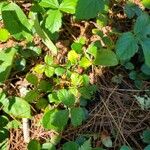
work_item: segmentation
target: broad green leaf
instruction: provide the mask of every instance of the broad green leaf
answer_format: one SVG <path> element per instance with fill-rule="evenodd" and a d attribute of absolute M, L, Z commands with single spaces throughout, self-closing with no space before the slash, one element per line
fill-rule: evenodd
<path fill-rule="evenodd" d="M 92 150 L 91 143 L 91 139 L 88 140 L 83 143 L 83 145 L 80 145 L 82 146 L 78 149 L 80 150 Z"/>
<path fill-rule="evenodd" d="M 147 8 L 150 9 L 150 0 L 142 0 L 142 4 Z"/>
<path fill-rule="evenodd" d="M 99 27 L 101 28 L 107 25 L 108 21 L 108 17 L 107 14 L 104 14 L 100 13 L 97 18 L 96 22 Z"/>
<path fill-rule="evenodd" d="M 14 120 L 10 121 L 7 125 L 7 129 L 17 129 L 22 127 L 22 125 L 20 121 L 16 120 Z"/>
<path fill-rule="evenodd" d="M 147 31 L 150 35 L 150 28 L 149 30 L 150 26 L 150 16 L 148 14 L 144 13 L 142 14 L 138 17 L 134 26 L 134 33 L 138 35 L 143 36 L 143 34 L 147 34 L 145 32 Z"/>
<path fill-rule="evenodd" d="M 77 126 L 81 125 L 83 120 L 84 120 L 85 116 L 83 109 L 80 107 L 78 108 L 72 108 L 70 112 L 71 114 L 71 121 L 72 125 L 76 127 Z"/>
<path fill-rule="evenodd" d="M 133 150 L 128 146 L 124 145 L 119 149 L 122 150 Z"/>
<path fill-rule="evenodd" d="M 60 89 L 57 93 L 58 98 L 62 103 L 63 101 L 64 105 L 68 106 L 69 107 L 73 106 L 75 102 L 75 97 L 69 90 L 63 89 L 61 91 Z"/>
<path fill-rule="evenodd" d="M 1 27 L 0 32 L 0 42 L 6 42 L 9 38 L 9 33 L 6 29 L 2 29 Z"/>
<path fill-rule="evenodd" d="M 55 69 L 55 73 L 57 76 L 61 76 L 61 75 L 65 74 L 66 71 L 67 70 L 61 67 L 59 67 Z"/>
<path fill-rule="evenodd" d="M 38 110 L 44 109 L 48 106 L 48 102 L 47 99 L 43 98 L 41 98 L 37 101 L 36 106 L 36 108 L 40 109 Z"/>
<path fill-rule="evenodd" d="M 70 50 L 72 51 L 69 51 L 68 55 L 68 59 L 72 64 L 76 64 L 79 56 L 78 55 L 74 50 Z"/>
<path fill-rule="evenodd" d="M 131 32 L 125 32 L 127 33 L 123 33 L 119 38 L 116 44 L 116 52 L 118 57 L 122 60 L 131 59 L 129 58 L 133 57 L 138 50 L 138 47 L 137 42 L 134 36 Z"/>
<path fill-rule="evenodd" d="M 45 69 L 45 75 L 50 78 L 51 77 L 54 75 L 55 69 L 54 68 L 50 66 L 46 66 Z"/>
<path fill-rule="evenodd" d="M 82 19 L 80 20 L 85 19 L 87 20 L 88 19 L 95 18 L 100 11 L 104 9 L 104 1 L 102 0 L 78 0 L 77 7 L 76 6 L 76 11 L 75 15 L 77 19 Z"/>
<path fill-rule="evenodd" d="M 82 50 L 83 44 L 75 42 L 71 45 L 72 51 L 73 49 L 76 53 L 80 54 L 84 51 Z"/>
<path fill-rule="evenodd" d="M 42 92 L 46 92 L 46 93 L 52 90 L 52 86 L 50 82 L 45 80 L 41 80 L 38 86 L 38 89 L 42 91 Z"/>
<path fill-rule="evenodd" d="M 107 66 L 115 66 L 119 63 L 118 62 L 116 55 L 113 51 L 109 50 L 104 50 L 106 49 L 98 51 L 97 52 L 96 57 L 94 61 L 95 66 L 96 65 Z"/>
<path fill-rule="evenodd" d="M 59 30 L 62 24 L 62 13 L 58 10 L 49 10 L 48 13 L 48 17 L 46 19 L 46 24 L 45 25 L 48 30 L 53 33 Z"/>
<path fill-rule="evenodd" d="M 143 39 L 145 40 L 141 41 L 141 43 L 143 50 L 145 60 L 145 64 L 149 67 L 150 67 L 150 38 L 146 38 L 148 39 Z"/>
<path fill-rule="evenodd" d="M 58 104 L 62 102 L 58 99 L 57 94 L 58 93 L 54 92 L 53 93 L 48 95 L 48 99 L 50 103 L 54 103 Z"/>
<path fill-rule="evenodd" d="M 38 141 L 34 139 L 30 141 L 27 147 L 28 149 L 29 150 L 41 150 L 41 146 L 39 142 L 40 141 Z"/>
<path fill-rule="evenodd" d="M 14 58 L 16 53 L 16 49 L 12 48 L 9 48 L 9 49 L 1 51 L 0 52 L 0 66 L 1 64 L 0 71 L 0 83 L 4 82 L 8 77 L 9 77 L 10 73 L 13 63 Z"/>
<path fill-rule="evenodd" d="M 36 101 L 37 100 L 39 96 L 39 92 L 36 90 L 32 90 L 28 92 L 24 98 L 27 102 L 31 103 Z"/>
<path fill-rule="evenodd" d="M 59 5 L 58 0 L 41 0 L 39 4 L 39 5 L 43 7 L 48 8 L 58 9 L 59 7 Z"/>
<path fill-rule="evenodd" d="M 78 150 L 79 149 L 79 145 L 77 143 L 70 141 L 66 143 L 63 145 L 63 146 L 62 150 L 70 150 L 71 147 L 71 150 Z"/>
<path fill-rule="evenodd" d="M 45 63 L 48 65 L 52 65 L 53 63 L 53 57 L 49 55 L 46 55 L 44 58 Z"/>
<path fill-rule="evenodd" d="M 144 74 L 149 75 L 150 75 L 150 67 L 146 66 L 148 65 L 143 64 L 141 68 L 141 70 Z"/>
<path fill-rule="evenodd" d="M 150 144 L 150 130 L 148 129 L 146 130 L 144 130 L 143 133 L 142 138 L 143 136 L 143 142 L 149 144 Z"/>
<path fill-rule="evenodd" d="M 43 144 L 42 145 L 42 149 L 40 150 L 56 150 L 55 146 L 51 143 L 45 143 Z"/>
<path fill-rule="evenodd" d="M 27 73 L 26 79 L 28 82 L 36 86 L 38 83 L 38 77 L 35 75 L 31 73 L 29 73 L 28 75 Z"/>
<path fill-rule="evenodd" d="M 30 41 L 31 39 L 32 41 L 32 37 L 31 32 L 32 27 L 29 22 L 26 16 L 20 7 L 16 4 L 11 2 L 12 3 L 9 3 L 5 5 L 3 5 L 2 10 L 2 16 L 5 27 L 9 32 L 12 36 L 18 40 L 21 40 L 25 38 Z"/>
<path fill-rule="evenodd" d="M 44 127 L 44 128 L 49 129 L 56 130 L 54 131 L 61 132 L 67 124 L 69 116 L 69 111 L 67 110 L 62 110 L 54 109 L 52 110 L 48 110 L 50 111 L 46 112 L 44 116 L 43 115 L 42 123 Z"/>
<path fill-rule="evenodd" d="M 17 97 L 13 97 L 15 98 L 10 99 L 8 103 L 3 106 L 3 110 L 7 113 L 15 117 L 20 118 L 30 118 L 31 116 L 31 111 L 30 106 L 24 99 Z"/>
<path fill-rule="evenodd" d="M 61 4 L 60 5 L 59 9 L 64 12 L 72 14 L 76 13 L 75 12 L 77 1 L 78 0 L 63 0 Z"/>
<path fill-rule="evenodd" d="M 92 65 L 91 61 L 87 58 L 86 57 L 82 57 L 79 63 L 80 66 L 86 69 L 90 66 Z"/>

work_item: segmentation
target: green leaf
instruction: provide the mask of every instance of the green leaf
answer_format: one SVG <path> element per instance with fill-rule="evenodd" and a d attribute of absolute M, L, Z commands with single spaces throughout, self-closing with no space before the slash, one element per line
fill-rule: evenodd
<path fill-rule="evenodd" d="M 16 4 L 11 2 L 12 3 L 9 3 L 5 5 L 3 5 L 2 10 L 2 16 L 4 24 L 6 28 L 12 36 L 18 40 L 21 40 L 25 38 L 30 41 L 31 39 L 32 41 L 32 37 L 31 32 L 32 27 L 29 22 L 26 16 L 20 7 Z"/>
<path fill-rule="evenodd" d="M 55 9 L 59 8 L 59 5 L 58 0 L 41 0 L 39 4 L 41 6 L 47 8 L 51 8 Z"/>
<path fill-rule="evenodd" d="M 61 89 L 63 90 L 59 90 L 57 93 L 58 98 L 60 101 L 64 103 L 64 105 L 68 106 L 69 107 L 73 106 L 75 102 L 75 97 L 71 92 L 66 90 L 67 89 Z"/>
<path fill-rule="evenodd" d="M 55 146 L 51 143 L 46 143 L 42 144 L 42 150 L 56 150 Z"/>
<path fill-rule="evenodd" d="M 145 64 L 149 67 L 150 67 L 150 39 L 148 38 L 147 38 L 142 41 L 141 42 L 141 43 L 143 50 L 145 60 Z"/>
<path fill-rule="evenodd" d="M 35 102 L 38 98 L 39 96 L 39 92 L 36 90 L 32 90 L 28 92 L 24 98 L 27 102 L 31 103 Z"/>
<path fill-rule="evenodd" d="M 150 130 L 148 129 L 146 130 L 144 130 L 143 133 L 142 138 L 143 136 L 143 142 L 149 144 L 150 144 Z"/>
<path fill-rule="evenodd" d="M 37 101 L 36 106 L 39 110 L 44 109 L 48 106 L 48 102 L 47 99 L 43 98 L 41 98 Z"/>
<path fill-rule="evenodd" d="M 70 112 L 71 114 L 71 121 L 72 125 L 76 127 L 77 126 L 81 125 L 83 120 L 84 120 L 85 116 L 83 109 L 80 107 L 78 108 L 72 108 Z"/>
<path fill-rule="evenodd" d="M 137 42 L 134 36 L 131 32 L 125 32 L 127 33 L 123 33 L 119 38 L 116 44 L 116 52 L 118 57 L 122 60 L 131 59 L 129 58 L 133 57 L 138 50 L 138 47 Z"/>
<path fill-rule="evenodd" d="M 71 84 L 74 86 L 81 86 L 83 84 L 83 80 L 82 76 L 77 73 L 72 73 L 71 76 Z"/>
<path fill-rule="evenodd" d="M 109 148 L 112 147 L 113 143 L 112 145 L 112 141 L 110 137 L 111 136 L 108 136 L 102 139 L 102 141 L 103 145 Z"/>
<path fill-rule="evenodd" d="M 61 132 L 67 124 L 69 116 L 69 112 L 68 110 L 64 110 L 52 109 L 54 110 L 50 110 L 47 112 L 46 113 L 43 117 L 42 121 L 43 127 L 47 129 L 51 129 L 57 131 L 57 132 Z"/>
<path fill-rule="evenodd" d="M 133 150 L 131 148 L 125 145 L 124 145 L 119 149 L 122 150 Z"/>
<path fill-rule="evenodd" d="M 53 93 L 48 95 L 48 99 L 50 103 L 54 103 L 58 104 L 62 102 L 58 99 L 57 94 L 58 93 L 54 92 Z"/>
<path fill-rule="evenodd" d="M 1 27 L 0 32 L 0 42 L 6 42 L 9 38 L 9 33 L 6 29 L 2 29 Z"/>
<path fill-rule="evenodd" d="M 1 128 L 0 131 L 0 144 L 3 142 L 8 138 L 9 138 L 9 131 L 7 129 L 3 128 Z M 2 145 L 0 145 L 0 146 L 1 146 Z"/>
<path fill-rule="evenodd" d="M 77 19 L 81 19 L 80 20 L 84 19 L 88 20 L 87 19 L 95 18 L 100 11 L 101 10 L 104 8 L 104 1 L 102 0 L 78 0 L 77 6 L 76 8 L 76 12 L 75 14 Z"/>
<path fill-rule="evenodd" d="M 54 68 L 50 66 L 46 66 L 45 69 L 45 75 L 50 78 L 51 77 L 54 75 L 55 69 Z"/>
<path fill-rule="evenodd" d="M 150 75 L 150 67 L 146 66 L 148 65 L 143 64 L 141 68 L 141 70 L 144 74 L 149 75 Z"/>
<path fill-rule="evenodd" d="M 80 54 L 84 51 L 82 50 L 83 44 L 75 42 L 71 45 L 72 51 L 73 49 L 76 53 Z"/>
<path fill-rule="evenodd" d="M 61 76 L 61 75 L 65 74 L 66 71 L 67 70 L 61 67 L 59 67 L 55 69 L 55 73 L 57 76 Z"/>
<path fill-rule="evenodd" d="M 38 86 L 38 90 L 39 88 L 42 92 L 46 92 L 46 93 L 50 91 L 51 91 L 52 87 L 51 83 L 45 80 L 41 80 Z"/>
<path fill-rule="evenodd" d="M 34 139 L 30 141 L 27 147 L 28 149 L 29 150 L 41 150 L 41 146 L 39 142 L 40 141 L 38 141 Z"/>
<path fill-rule="evenodd" d="M 80 66 L 86 69 L 93 64 L 91 62 L 88 58 L 85 57 L 82 57 L 82 58 L 79 63 Z"/>
<path fill-rule="evenodd" d="M 43 73 L 45 69 L 45 65 L 39 64 L 34 67 L 34 71 L 39 74 L 42 74 Z"/>
<path fill-rule="evenodd" d="M 46 55 L 44 58 L 45 63 L 48 65 L 52 65 L 53 63 L 53 57 L 49 55 Z"/>
<path fill-rule="evenodd" d="M 14 120 L 10 121 L 7 125 L 7 129 L 17 129 L 22 127 L 22 125 L 20 121 L 16 120 Z"/>
<path fill-rule="evenodd" d="M 150 0 L 142 0 L 142 4 L 147 8 L 150 9 Z"/>
<path fill-rule="evenodd" d="M 46 19 L 46 24 L 45 25 L 48 30 L 53 33 L 59 30 L 62 24 L 62 13 L 58 10 L 49 10 L 48 13 L 48 17 Z"/>
<path fill-rule="evenodd" d="M 79 56 L 78 55 L 74 50 L 70 50 L 72 51 L 69 51 L 68 55 L 68 59 L 72 64 L 76 64 Z"/>
<path fill-rule="evenodd" d="M 0 83 L 3 82 L 9 77 L 10 73 L 13 63 L 14 58 L 16 53 L 16 49 L 12 48 L 7 49 L 2 51 L 0 51 L 0 66 L 1 64 L 0 71 Z"/>
<path fill-rule="evenodd" d="M 63 0 L 61 4 L 60 5 L 59 9 L 64 12 L 72 14 L 76 13 L 75 12 L 77 1 L 78 0 Z"/>
<path fill-rule="evenodd" d="M 85 141 L 81 147 L 80 146 L 79 150 L 92 150 L 91 143 L 91 139 L 90 139 L 86 141 Z"/>
<path fill-rule="evenodd" d="M 71 150 L 78 150 L 79 149 L 79 145 L 77 143 L 70 141 L 64 144 L 62 149 L 65 150 L 70 150 L 71 147 Z"/>
<path fill-rule="evenodd" d="M 9 121 L 7 117 L 2 115 L 0 117 L 0 123 L 1 121 L 0 125 L 0 129 L 4 127 L 8 124 Z"/>
<path fill-rule="evenodd" d="M 107 66 L 115 66 L 119 63 L 118 62 L 116 55 L 113 51 L 109 50 L 99 50 L 101 51 L 97 51 L 96 57 L 94 61 L 95 66 L 96 65 Z"/>
<path fill-rule="evenodd" d="M 144 150 L 150 150 L 150 145 L 149 145 L 145 147 Z"/>
<path fill-rule="evenodd" d="M 144 13 L 142 14 L 138 17 L 134 26 L 134 33 L 139 35 L 142 36 L 143 36 L 143 33 L 145 36 L 146 33 L 144 32 L 148 31 L 150 35 L 150 28 L 149 30 L 150 26 L 150 18 L 148 14 Z"/>
<path fill-rule="evenodd" d="M 30 106 L 26 101 L 21 98 L 17 97 L 13 97 L 15 98 L 10 99 L 8 103 L 7 103 L 3 106 L 3 110 L 10 115 L 11 115 L 18 118 L 30 118 L 31 116 L 31 111 Z"/>
<path fill-rule="evenodd" d="M 28 75 L 27 73 L 26 79 L 28 82 L 36 86 L 38 83 L 38 77 L 35 75 L 31 73 L 29 73 Z"/>

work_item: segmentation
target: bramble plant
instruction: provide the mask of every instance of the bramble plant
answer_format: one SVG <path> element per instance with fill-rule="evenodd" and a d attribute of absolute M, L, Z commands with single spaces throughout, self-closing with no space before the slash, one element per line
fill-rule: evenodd
<path fill-rule="evenodd" d="M 42 145 L 36 140 L 31 140 L 28 145 L 29 150 L 37 150 L 46 149 L 55 150 L 61 139 L 62 132 L 69 126 L 77 127 L 83 124 L 89 116 L 86 105 L 93 100 L 94 95 L 97 91 L 97 85 L 91 82 L 90 73 L 95 67 L 113 67 L 118 65 L 123 66 L 129 71 L 129 78 L 133 80 L 137 88 L 141 88 L 141 82 L 150 78 L 150 18 L 149 14 L 134 4 L 130 2 L 125 5 L 124 10 L 127 17 L 134 22 L 131 31 L 121 33 L 116 30 L 112 30 L 105 32 L 104 28 L 112 22 L 109 16 L 109 10 L 110 0 L 33 0 L 32 5 L 27 12 L 23 10 L 19 3 L 4 1 L 0 2 L 0 19 L 3 24 L 0 30 L 0 41 L 2 44 L 7 43 L 10 39 L 14 42 L 13 46 L 0 48 L 0 84 L 2 88 L 0 88 L 0 106 L 2 114 L 0 117 L 0 149 L 4 150 L 8 148 L 9 129 L 14 128 L 21 128 L 21 118 L 26 118 L 31 119 L 38 111 L 43 113 L 40 124 L 47 130 L 51 130 L 57 135 Z M 74 21 L 89 21 L 94 22 L 95 28 L 92 29 L 92 34 L 98 36 L 98 40 L 89 41 L 83 36 L 76 38 L 71 44 L 67 52 L 63 56 L 63 62 L 59 62 L 57 58 L 59 51 L 55 44 L 59 36 L 59 32 L 65 23 L 64 17 L 69 16 Z M 63 150 L 69 150 L 71 148 L 75 150 L 103 150 L 103 148 L 92 148 L 91 139 L 86 139 L 80 143 L 71 141 L 65 143 L 62 147 Z M 23 84 L 19 89 L 9 95 L 6 86 L 15 76 L 21 76 Z M 145 97 L 135 96 L 135 98 L 138 102 L 141 109 L 145 110 L 150 108 L 149 95 Z M 103 147 L 112 148 L 113 143 L 110 136 L 101 139 Z M 145 130 L 141 137 L 144 143 L 150 144 L 150 134 L 149 130 Z M 149 0 L 141 0 L 144 7 L 150 9 L 150 4 Z M 121 84 L 122 76 L 118 74 L 117 79 L 113 78 L 114 83 Z M 127 145 L 123 145 L 119 150 L 133 150 Z M 44 43 L 35 44 L 36 37 Z M 136 63 L 132 60 L 135 56 L 138 58 Z M 144 150 L 148 150 L 150 147 L 148 144 Z M 140 69 L 135 66 L 139 63 Z"/>

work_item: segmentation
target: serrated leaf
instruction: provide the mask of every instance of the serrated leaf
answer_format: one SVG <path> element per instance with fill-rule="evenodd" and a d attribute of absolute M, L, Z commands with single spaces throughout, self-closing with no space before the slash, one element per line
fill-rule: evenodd
<path fill-rule="evenodd" d="M 46 55 L 44 58 L 45 63 L 48 65 L 52 65 L 53 63 L 53 57 L 49 55 Z"/>
<path fill-rule="evenodd" d="M 65 74 L 66 71 L 67 70 L 61 67 L 59 67 L 55 69 L 55 73 L 57 76 L 61 76 L 61 75 Z"/>
<path fill-rule="evenodd" d="M 116 52 L 118 57 L 122 60 L 131 59 L 129 58 L 133 57 L 138 50 L 137 40 L 136 42 L 134 35 L 130 32 L 125 32 L 127 33 L 123 33 L 119 38 L 116 44 Z"/>
<path fill-rule="evenodd" d="M 46 93 L 50 91 L 51 91 L 52 87 L 51 83 L 45 80 L 42 80 L 39 82 L 38 89 L 42 91 L 42 92 L 46 92 Z"/>
<path fill-rule="evenodd" d="M 71 114 L 71 121 L 72 125 L 76 127 L 77 126 L 81 125 L 83 120 L 84 120 L 85 116 L 83 109 L 80 107 L 78 108 L 72 108 L 70 112 Z"/>
<path fill-rule="evenodd" d="M 77 73 L 72 73 L 71 76 L 71 84 L 74 86 L 81 86 L 83 84 L 83 80 L 82 76 Z"/>
<path fill-rule="evenodd" d="M 62 131 L 67 124 L 69 116 L 69 112 L 68 110 L 64 110 L 52 109 L 54 110 L 50 110 L 43 116 L 42 123 L 44 127 L 44 128 L 49 129 L 50 129 L 54 130 L 58 132 Z"/>
<path fill-rule="evenodd" d="M 4 105 L 3 110 L 7 113 L 15 117 L 20 118 L 30 118 L 31 116 L 31 111 L 30 106 L 24 99 L 17 97 L 13 97 L 15 98 L 10 99 L 8 103 Z"/>
<path fill-rule="evenodd" d="M 73 106 L 75 102 L 75 97 L 69 90 L 63 89 L 61 90 L 60 90 L 57 92 L 57 96 L 60 101 L 64 103 L 64 105 L 65 105 L 69 107 Z"/>
<path fill-rule="evenodd" d="M 5 42 L 9 39 L 9 35 L 10 35 L 8 31 L 6 29 L 2 29 L 1 27 L 0 32 L 0 42 Z"/>
<path fill-rule="evenodd" d="M 45 65 L 39 64 L 34 67 L 34 71 L 39 74 L 42 74 L 45 70 Z"/>
<path fill-rule="evenodd" d="M 53 33 L 59 30 L 62 24 L 62 13 L 58 10 L 49 10 L 48 13 L 48 18 L 47 16 L 45 25 L 48 30 Z"/>
<path fill-rule="evenodd" d="M 34 139 L 30 141 L 27 147 L 28 149 L 29 150 L 41 150 L 41 146 L 39 142 L 40 141 L 38 141 Z"/>
<path fill-rule="evenodd" d="M 72 64 L 76 64 L 79 56 L 78 55 L 74 50 L 70 50 L 72 51 L 69 51 L 68 55 L 68 59 Z"/>
<path fill-rule="evenodd" d="M 48 8 L 58 9 L 59 7 L 59 5 L 58 0 L 41 0 L 39 4 L 39 5 L 43 7 Z"/>
<path fill-rule="evenodd" d="M 78 0 L 63 0 L 61 4 L 60 5 L 59 9 L 64 12 L 72 14 L 76 13 L 75 12 L 77 1 Z"/>
<path fill-rule="evenodd" d="M 42 144 L 42 150 L 56 150 L 55 146 L 51 143 L 46 143 Z"/>
<path fill-rule="evenodd" d="M 28 92 L 24 98 L 27 102 L 31 103 L 36 101 L 37 100 L 39 96 L 39 92 L 36 90 L 32 90 Z"/>
<path fill-rule="evenodd" d="M 77 4 L 76 11 L 75 15 L 77 19 L 86 19 L 86 20 L 88 19 L 95 18 L 100 11 L 100 10 L 104 9 L 104 1 L 102 0 L 79 0 Z"/>
<path fill-rule="evenodd" d="M 86 57 L 82 57 L 79 63 L 80 66 L 86 69 L 90 66 L 92 65 L 91 61 L 87 58 Z"/>
<path fill-rule="evenodd" d="M 79 150 L 92 150 L 91 143 L 91 139 L 90 139 L 86 141 L 85 141 L 81 147 L 80 146 Z"/>
<path fill-rule="evenodd" d="M 119 63 L 118 62 L 116 55 L 113 51 L 109 50 L 99 50 L 101 51 L 97 51 L 96 57 L 94 61 L 95 66 L 96 65 L 107 66 L 115 66 Z"/>
<path fill-rule="evenodd" d="M 62 149 L 65 150 L 70 150 L 71 147 L 71 150 L 78 150 L 79 146 L 77 143 L 70 141 L 64 144 Z"/>
<path fill-rule="evenodd" d="M 141 40 L 141 43 L 143 50 L 145 60 L 145 64 L 149 67 L 150 67 L 150 40 L 148 37 L 146 40 L 145 38 L 142 42 Z"/>
<path fill-rule="evenodd" d="M 32 27 L 29 22 L 26 16 L 20 7 L 16 4 L 11 2 L 12 3 L 9 3 L 5 5 L 3 5 L 2 10 L 2 17 L 4 24 L 6 28 L 12 36 L 18 40 L 21 40 L 25 38 L 30 41 L 31 39 L 32 41 L 32 37 L 31 32 Z"/>

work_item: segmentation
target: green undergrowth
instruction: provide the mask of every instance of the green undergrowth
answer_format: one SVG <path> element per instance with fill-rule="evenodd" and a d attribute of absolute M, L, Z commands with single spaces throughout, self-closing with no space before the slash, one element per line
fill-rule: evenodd
<path fill-rule="evenodd" d="M 55 150 L 61 139 L 62 132 L 69 126 L 77 127 L 83 124 L 90 115 L 86 107 L 88 102 L 91 102 L 97 90 L 97 85 L 92 83 L 89 74 L 97 67 L 115 67 L 119 66 L 125 69 L 129 77 L 135 85 L 135 88 L 142 89 L 143 81 L 148 81 L 150 78 L 150 17 L 147 11 L 150 7 L 150 0 L 142 1 L 144 9 L 128 1 L 124 7 L 124 16 L 129 19 L 132 25 L 130 31 L 122 32 L 113 27 L 106 34 L 103 29 L 107 26 L 111 26 L 112 21 L 109 15 L 112 5 L 109 0 L 34 0 L 28 12 L 23 9 L 18 2 L 12 2 L 4 1 L 0 2 L 0 18 L 4 25 L 0 30 L 0 38 L 1 44 L 7 43 L 11 39 L 15 43 L 13 47 L 0 49 L 0 83 L 1 87 L 0 94 L 0 108 L 1 113 L 0 118 L 0 149 L 5 150 L 9 139 L 9 128 L 21 128 L 21 118 L 25 118 L 32 119 L 36 113 L 40 112 L 44 113 L 40 123 L 46 130 L 54 131 L 57 135 L 54 143 L 53 139 L 48 139 L 45 144 L 32 139 L 28 145 L 28 150 Z M 65 18 L 68 13 L 73 22 L 94 21 L 96 25 L 92 30 L 92 34 L 97 36 L 98 40 L 88 43 L 86 37 L 81 36 L 74 40 L 69 47 L 68 53 L 62 54 L 63 62 L 58 61 L 59 50 L 54 43 L 59 40 L 59 34 L 65 23 Z M 113 147 L 113 143 L 110 136 L 101 138 L 102 145 L 101 148 L 92 148 L 91 139 L 87 139 L 67 142 L 62 147 L 63 150 L 101 150 Z M 9 88 L 5 88 L 17 75 L 21 75 L 22 80 L 26 83 L 19 86 L 15 95 L 9 94 Z M 146 98 L 135 96 L 141 108 L 147 110 L 150 108 L 150 97 Z M 141 137 L 147 145 L 144 150 L 149 150 L 150 146 L 150 133 L 148 129 L 142 133 Z M 124 145 L 117 148 L 121 150 L 131 150 L 130 145 Z M 41 45 L 35 45 L 34 40 L 37 36 L 42 41 Z M 115 83 L 119 84 L 119 79 L 115 79 Z M 114 1 L 115 5 L 119 4 L 119 1 Z M 24 41 L 24 45 L 17 44 Z"/>

